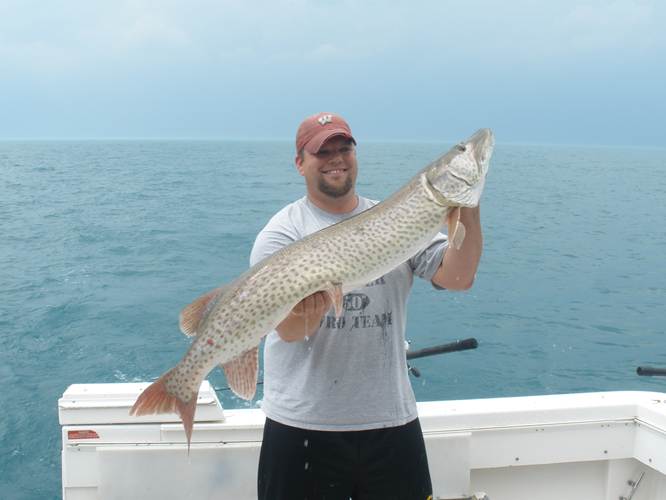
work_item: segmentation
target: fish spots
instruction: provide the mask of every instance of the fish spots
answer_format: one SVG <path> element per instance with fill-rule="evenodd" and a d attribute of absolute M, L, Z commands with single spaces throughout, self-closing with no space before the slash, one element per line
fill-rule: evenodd
<path fill-rule="evenodd" d="M 267 258 L 235 281 L 232 287 L 219 297 L 198 328 L 199 334 L 183 359 L 164 381 L 169 393 L 186 403 L 196 397 L 200 382 L 214 365 L 225 364 L 258 345 L 261 339 L 290 307 L 317 290 L 324 290 L 332 283 L 354 286 L 375 279 L 374 285 L 382 284 L 377 278 L 404 262 L 423 248 L 443 225 L 444 217 L 450 206 L 472 206 L 478 202 L 481 186 L 474 192 L 475 183 L 485 175 L 488 165 L 478 165 L 478 157 L 483 162 L 488 162 L 492 147 L 484 145 L 485 150 L 478 153 L 474 139 L 467 150 L 465 145 L 438 160 L 423 172 L 430 184 L 421 182 L 422 177 L 418 176 L 383 204 L 351 219 L 309 236 Z M 375 335 L 381 333 L 386 344 L 390 343 L 393 320 L 388 304 L 380 310 L 387 311 L 383 314 L 368 314 L 368 298 L 350 286 L 343 305 L 347 313 L 341 317 L 325 316 L 324 325 L 340 334 L 352 334 L 354 329 L 373 329 L 365 333 Z M 304 467 L 306 471 L 319 466 L 310 464 L 305 457 Z M 331 380 L 331 387 L 336 387 L 338 380 Z M 303 443 L 304 448 L 310 447 L 307 438 Z M 169 409 L 162 404 L 162 411 Z"/>

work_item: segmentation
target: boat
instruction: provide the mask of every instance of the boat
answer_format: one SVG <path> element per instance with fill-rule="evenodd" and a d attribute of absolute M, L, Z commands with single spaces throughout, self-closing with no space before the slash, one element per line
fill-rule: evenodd
<path fill-rule="evenodd" d="M 603 392 L 447 401 L 417 402 L 427 452 L 436 500 L 666 500 L 666 393 L 638 391 Z M 191 449 L 187 447 L 184 430 L 177 415 L 169 414 L 130 417 L 129 410 L 147 383 L 75 384 L 68 387 L 58 401 L 59 419 L 62 429 L 62 499 L 68 500 L 256 499 L 256 473 L 265 415 L 260 408 L 223 409 L 214 387 L 204 380 L 199 393 Z"/>

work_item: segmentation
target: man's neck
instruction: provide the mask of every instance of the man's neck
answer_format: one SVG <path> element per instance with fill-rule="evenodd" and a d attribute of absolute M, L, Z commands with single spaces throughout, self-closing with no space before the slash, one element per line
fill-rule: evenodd
<path fill-rule="evenodd" d="M 324 196 L 312 196 L 309 192 L 307 196 L 310 202 L 322 210 L 330 213 L 337 214 L 348 213 L 353 211 L 359 204 L 358 196 L 352 191 L 346 195 L 339 198 L 335 198 Z"/>

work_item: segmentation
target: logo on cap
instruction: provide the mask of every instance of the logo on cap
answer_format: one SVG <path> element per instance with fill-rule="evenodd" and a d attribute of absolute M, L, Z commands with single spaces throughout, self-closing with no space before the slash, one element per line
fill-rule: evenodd
<path fill-rule="evenodd" d="M 332 116 L 331 114 L 327 114 L 319 117 L 317 120 L 319 123 L 319 124 L 323 126 L 327 124 L 328 123 L 332 123 Z"/>

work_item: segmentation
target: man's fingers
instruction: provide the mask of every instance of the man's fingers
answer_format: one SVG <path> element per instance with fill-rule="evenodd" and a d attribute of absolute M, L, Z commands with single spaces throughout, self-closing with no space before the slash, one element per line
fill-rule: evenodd
<path fill-rule="evenodd" d="M 324 308 L 325 304 L 325 297 L 324 297 L 322 292 L 318 292 L 314 295 L 315 299 L 315 303 L 316 301 L 315 308 L 316 312 L 319 312 Z"/>
<path fill-rule="evenodd" d="M 330 308 L 332 304 L 332 300 L 327 292 L 317 292 L 318 309 L 317 309 L 319 313 L 324 313 Z"/>
<path fill-rule="evenodd" d="M 330 307 L 332 303 L 331 299 L 326 292 L 315 292 L 315 293 L 302 299 L 292 310 L 291 314 L 299 316 L 301 315 L 316 314 L 321 314 L 327 311 Z"/>

